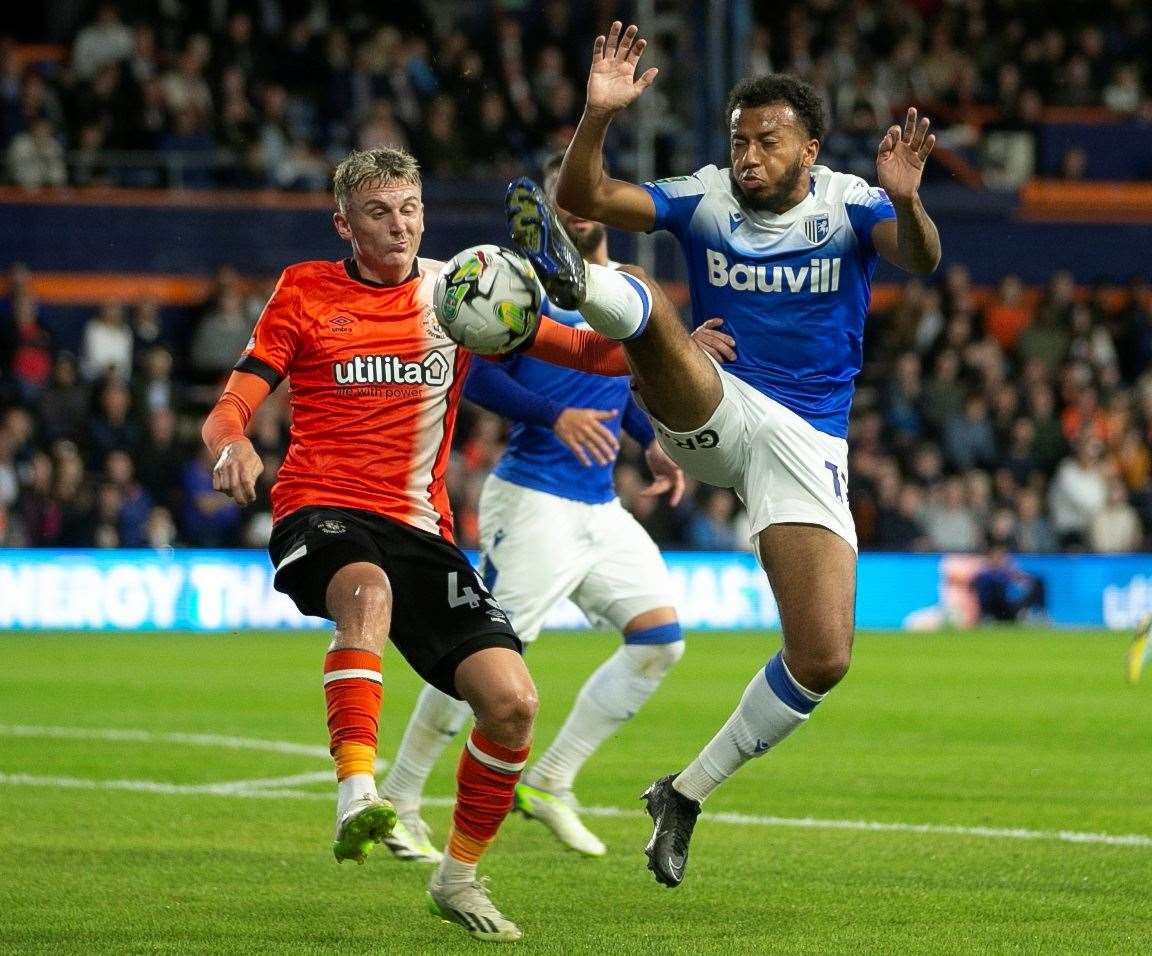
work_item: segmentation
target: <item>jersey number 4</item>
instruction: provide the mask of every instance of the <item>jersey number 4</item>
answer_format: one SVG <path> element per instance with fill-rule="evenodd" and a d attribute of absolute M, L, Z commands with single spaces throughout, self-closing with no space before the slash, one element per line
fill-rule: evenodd
<path fill-rule="evenodd" d="M 483 600 L 493 610 L 501 611 L 500 607 L 491 596 L 480 577 L 473 572 L 475 583 L 480 590 L 480 594 L 469 585 L 460 586 L 458 572 L 453 571 L 448 574 L 448 603 L 451 608 L 457 608 L 465 605 L 473 609 L 479 608 Z"/>

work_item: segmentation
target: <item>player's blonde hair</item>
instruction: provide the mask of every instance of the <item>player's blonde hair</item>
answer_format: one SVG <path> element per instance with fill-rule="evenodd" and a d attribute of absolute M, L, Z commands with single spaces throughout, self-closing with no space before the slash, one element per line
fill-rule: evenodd
<path fill-rule="evenodd" d="M 369 183 L 404 183 L 420 187 L 422 182 L 418 163 L 412 155 L 400 147 L 384 146 L 361 150 L 353 150 L 337 167 L 333 175 L 334 194 L 337 206 L 341 213 L 346 213 L 348 200 L 351 193 Z"/>

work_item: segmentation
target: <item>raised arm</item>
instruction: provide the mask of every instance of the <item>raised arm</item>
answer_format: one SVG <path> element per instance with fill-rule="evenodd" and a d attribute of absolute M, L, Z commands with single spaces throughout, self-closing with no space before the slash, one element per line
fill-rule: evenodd
<path fill-rule="evenodd" d="M 542 315 L 537 331 L 525 354 L 553 364 L 599 375 L 612 376 L 628 375 L 631 371 L 623 348 L 619 342 L 608 339 L 590 330 L 573 328 Z"/>
<path fill-rule="evenodd" d="M 936 136 L 928 133 L 930 122 L 926 116 L 917 122 L 917 110 L 909 107 L 903 129 L 895 125 L 888 129 L 879 147 L 876 163 L 879 183 L 885 190 L 896 212 L 896 218 L 878 222 L 872 230 L 872 240 L 880 256 L 898 267 L 915 274 L 930 274 L 939 264 L 942 252 L 939 235 L 919 196 L 918 191 L 925 163 L 935 144 Z"/>
<path fill-rule="evenodd" d="M 622 22 L 614 21 L 607 36 L 596 37 L 588 81 L 586 106 L 572 141 L 567 150 L 557 183 L 556 201 L 559 206 L 576 215 L 629 231 L 649 231 L 656 225 L 656 210 L 651 196 L 640 186 L 607 176 L 603 164 L 603 149 L 606 132 L 615 114 L 632 103 L 651 85 L 659 70 L 651 68 L 636 79 L 636 68 L 647 41 L 638 37 L 638 29 L 634 24 L 622 31 Z"/>

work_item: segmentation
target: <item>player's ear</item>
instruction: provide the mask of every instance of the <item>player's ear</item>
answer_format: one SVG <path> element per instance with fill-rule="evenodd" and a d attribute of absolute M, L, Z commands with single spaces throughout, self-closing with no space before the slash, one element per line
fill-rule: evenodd
<path fill-rule="evenodd" d="M 814 165 L 819 153 L 820 145 L 820 141 L 816 139 L 810 139 L 807 143 L 805 148 L 804 155 L 805 165 L 810 166 Z"/>
<path fill-rule="evenodd" d="M 351 231 L 345 214 L 338 210 L 333 215 L 333 220 L 335 228 L 340 238 L 346 241 L 351 241 L 352 237 Z"/>

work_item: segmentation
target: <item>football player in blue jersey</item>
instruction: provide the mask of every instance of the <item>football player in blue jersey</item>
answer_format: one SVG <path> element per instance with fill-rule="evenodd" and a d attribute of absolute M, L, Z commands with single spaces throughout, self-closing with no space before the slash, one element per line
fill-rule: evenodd
<path fill-rule="evenodd" d="M 606 131 L 613 117 L 639 97 L 657 76 L 655 68 L 635 76 L 645 41 L 618 22 L 595 42 L 584 111 L 557 181 L 556 204 L 574 214 L 632 231 L 670 230 L 679 241 L 687 261 L 694 325 L 718 315 L 735 341 L 736 359 L 720 366 L 693 343 L 666 297 L 639 269 L 609 270 L 581 263 L 534 184 L 520 179 L 509 187 L 507 209 L 514 244 L 530 259 L 554 303 L 579 310 L 594 329 L 623 343 L 633 372 L 633 387 L 649 413 L 665 450 L 692 478 L 736 490 L 748 509 L 755 548 L 779 606 L 783 649 L 755 674 L 729 720 L 686 768 L 655 781 L 644 794 L 655 827 L 646 852 L 657 881 L 673 887 L 682 880 L 692 831 L 703 800 L 745 762 L 771 749 L 804 722 L 848 670 L 853 640 L 857 545 L 848 499 L 846 428 L 877 256 L 915 274 L 932 273 L 941 259 L 939 236 L 918 195 L 923 168 L 935 142 L 928 121 L 909 108 L 904 125 L 889 128 L 877 150 L 878 187 L 816 164 L 825 128 L 824 108 L 812 87 L 790 76 L 774 74 L 742 82 L 731 91 L 724 115 L 730 138 L 729 168 L 705 167 L 692 174 L 637 186 L 605 175 L 601 156 Z"/>
<path fill-rule="evenodd" d="M 577 771 L 601 743 L 641 708 L 685 650 L 666 568 L 657 546 L 617 499 L 612 478 L 621 427 L 643 447 L 655 480 L 643 494 L 668 493 L 675 506 L 683 491 L 683 474 L 661 449 L 648 419 L 631 398 L 628 380 L 565 370 L 521 354 L 500 362 L 474 362 L 464 393 L 469 399 L 513 422 L 508 446 L 484 487 L 479 506 L 482 576 L 525 643 L 536 639 L 548 610 L 568 596 L 594 623 L 609 625 L 623 633 L 623 645 L 588 678 L 556 739 L 528 769 L 516 792 L 516 808 L 546 825 L 563 844 L 588 856 L 602 856 L 606 846 L 580 820 L 572 791 Z M 470 714 L 468 706 L 427 685 L 421 693 L 390 774 L 380 788 L 396 806 L 400 823 L 385 842 L 401 859 L 433 861 L 437 856 L 419 812 L 423 787 L 434 762 Z M 586 260 L 609 268 L 605 229 L 601 224 L 564 215 L 561 225 Z M 587 327 L 579 312 L 559 310 L 547 302 L 544 309 L 555 321 Z M 545 188 L 554 184 L 562 156 L 545 166 Z M 723 353 L 724 336 L 714 332 L 701 338 Z"/>

